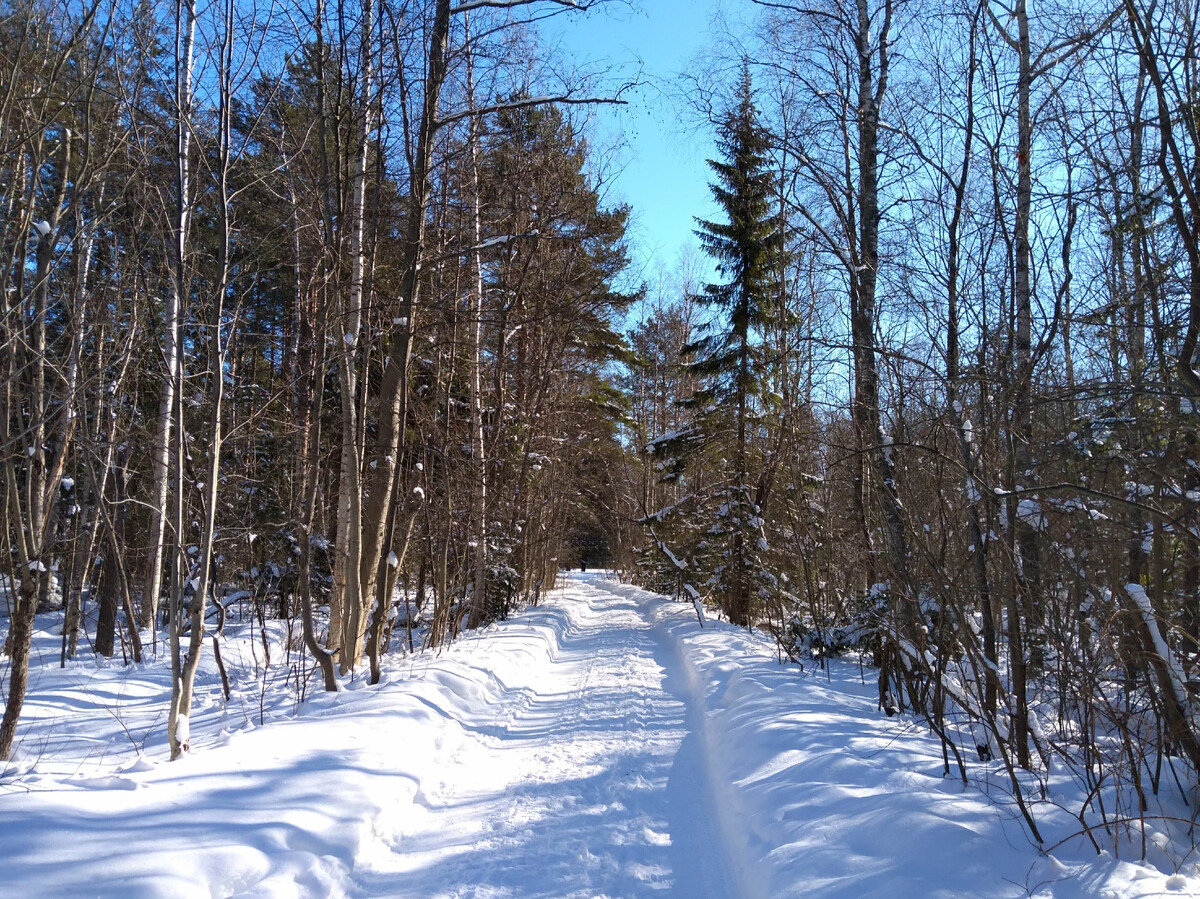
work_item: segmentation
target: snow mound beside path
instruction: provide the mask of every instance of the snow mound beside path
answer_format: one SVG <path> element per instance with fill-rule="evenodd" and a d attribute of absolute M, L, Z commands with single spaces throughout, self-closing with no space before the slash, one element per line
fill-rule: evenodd
<path fill-rule="evenodd" d="M 969 765 L 970 785 L 963 787 L 955 769 L 945 778 L 940 743 L 918 720 L 905 716 L 890 719 L 877 709 L 875 672 L 844 660 L 831 660 L 828 671 L 778 664 L 773 639 L 716 621 L 701 630 L 689 605 L 661 606 L 655 616 L 676 647 L 700 713 L 701 733 L 713 770 L 723 774 L 718 783 L 730 837 L 747 856 L 746 864 L 758 872 L 755 895 L 767 897 L 843 897 L 847 899 L 922 897 L 1033 897 L 1128 899 L 1182 895 L 1200 896 L 1200 872 L 1194 852 L 1175 874 L 1095 853 L 1073 817 L 1051 803 L 1033 802 L 1033 810 L 1048 844 L 1067 840 L 1050 854 L 1041 853 L 1022 825 L 1001 768 Z"/>

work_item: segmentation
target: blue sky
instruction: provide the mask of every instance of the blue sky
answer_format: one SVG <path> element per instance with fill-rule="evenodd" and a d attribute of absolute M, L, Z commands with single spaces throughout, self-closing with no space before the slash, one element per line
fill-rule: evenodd
<path fill-rule="evenodd" d="M 615 155 L 610 200 L 628 202 L 635 209 L 632 236 L 635 246 L 635 264 L 644 267 L 644 277 L 653 277 L 657 259 L 672 268 L 683 245 L 696 243 L 692 234 L 695 216 L 710 217 L 714 214 L 708 183 L 710 171 L 704 160 L 714 153 L 712 132 L 696 126 L 672 98 L 678 91 L 677 75 L 710 43 L 709 24 L 719 0 L 638 0 L 630 4 L 616 2 L 604 4 L 583 16 L 562 16 L 547 29 L 582 66 L 609 65 L 632 74 L 641 68 L 645 86 L 628 96 L 628 105 L 596 108 L 596 144 L 604 148 L 624 138 Z"/>

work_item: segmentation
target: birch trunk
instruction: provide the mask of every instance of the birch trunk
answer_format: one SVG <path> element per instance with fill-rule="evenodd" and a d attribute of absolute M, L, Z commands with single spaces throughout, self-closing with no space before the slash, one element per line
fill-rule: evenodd
<path fill-rule="evenodd" d="M 195 0 L 176 0 L 176 202 L 171 265 L 171 280 L 163 325 L 165 379 L 163 383 L 153 446 L 149 540 L 150 552 L 142 593 L 142 626 L 153 629 L 157 617 L 158 601 L 162 588 L 173 420 L 178 398 L 175 391 L 181 379 L 180 339 L 181 311 L 187 292 L 187 244 L 191 213 L 190 192 L 190 153 L 194 40 L 196 11 Z M 183 538 L 176 533 L 173 540 L 177 543 Z"/>
<path fill-rule="evenodd" d="M 207 595 L 210 590 L 222 443 L 222 424 L 221 419 L 225 377 L 223 337 L 224 301 L 229 284 L 231 223 L 229 218 L 231 146 L 232 60 L 234 24 L 234 0 L 227 0 L 223 9 L 224 27 L 219 66 L 220 86 L 218 133 L 218 218 L 217 275 L 213 285 L 210 315 L 208 321 L 208 360 L 209 452 L 203 486 L 203 516 L 197 573 L 189 615 L 190 627 L 188 651 L 185 659 L 180 660 L 183 609 L 179 606 L 173 609 L 171 633 L 173 670 L 172 694 L 167 727 L 171 759 L 178 758 L 190 749 L 190 716 L 196 671 L 202 654 Z M 186 246 L 186 234 L 180 233 L 178 264 L 181 272 Z M 195 25 L 195 6 L 189 5 L 187 17 L 189 36 Z M 189 85 L 190 95 L 191 59 L 190 40 L 184 79 Z M 186 172 L 187 162 L 185 158 L 180 161 L 181 172 Z M 181 174 L 180 188 L 187 180 Z M 195 0 L 182 0 L 191 5 Z"/>
<path fill-rule="evenodd" d="M 149 491 L 150 518 L 148 531 L 149 551 L 141 598 L 141 624 L 143 628 L 155 629 L 162 586 L 170 477 L 170 458 L 177 372 L 180 365 L 179 334 L 184 293 L 183 262 L 190 216 L 188 159 L 190 131 L 192 43 L 194 31 L 194 3 L 187 3 L 192 23 L 182 48 L 186 63 L 186 76 L 177 76 L 177 150 L 180 162 L 177 169 L 179 195 L 176 210 L 171 280 L 164 309 L 162 361 L 164 371 L 151 451 L 151 483 Z"/>
<path fill-rule="evenodd" d="M 75 423 L 70 407 L 56 411 L 53 423 L 46 417 L 52 404 L 47 385 L 47 330 L 48 290 L 55 244 L 66 198 L 71 156 L 71 139 L 62 140 L 61 177 L 55 195 L 47 231 L 41 232 L 35 247 L 32 286 L 28 288 L 19 274 L 14 291 L 20 311 L 13 315 L 6 307 L 0 338 L 7 362 L 0 411 L 0 446 L 24 449 L 28 460 L 19 472 L 12 453 L 5 453 L 3 477 L 5 485 L 3 528 L 14 538 L 16 595 L 12 597 L 10 633 L 7 642 L 10 658 L 10 679 L 3 718 L 0 722 L 0 762 L 10 758 L 27 688 L 34 618 L 39 598 L 48 587 L 50 560 L 45 558 L 55 519 L 55 500 Z M 11 429 L 23 401 L 29 410 L 29 426 L 13 434 Z M 37 140 L 30 157 L 40 154 L 44 137 Z M 51 441 L 56 448 L 48 465 L 46 447 Z M 78 330 L 77 320 L 70 326 Z"/>
<path fill-rule="evenodd" d="M 339 654 L 340 670 L 345 675 L 360 662 L 371 590 L 365 589 L 363 580 L 362 447 L 360 440 L 363 423 L 359 408 L 357 357 L 362 320 L 365 262 L 364 245 L 367 154 L 372 122 L 371 101 L 372 78 L 371 36 L 374 11 L 373 0 L 365 0 L 362 7 L 362 24 L 357 95 L 359 126 L 355 151 L 350 219 L 350 279 L 342 318 L 345 328 L 338 360 L 338 368 L 342 417 L 342 443 L 340 456 L 337 549 L 334 571 L 334 599 L 341 607 L 341 632 L 335 636 L 331 627 L 330 648 Z"/>
<path fill-rule="evenodd" d="M 486 450 L 484 440 L 481 381 L 482 310 L 484 285 L 481 246 L 483 238 L 479 161 L 479 117 L 472 115 L 469 125 L 469 147 L 471 164 L 473 249 L 472 256 L 472 287 L 469 297 L 468 323 L 469 381 L 471 469 L 470 539 L 472 581 L 471 606 L 468 627 L 477 628 L 487 616 L 487 533 L 488 495 Z M 475 104 L 473 53 L 468 45 L 467 63 L 468 104 Z"/>

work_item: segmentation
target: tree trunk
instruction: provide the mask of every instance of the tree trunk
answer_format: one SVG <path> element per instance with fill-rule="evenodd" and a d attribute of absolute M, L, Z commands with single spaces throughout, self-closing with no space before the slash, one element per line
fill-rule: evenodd
<path fill-rule="evenodd" d="M 373 594 L 364 578 L 362 484 L 363 447 L 360 441 L 364 423 L 359 407 L 357 357 L 362 320 L 365 268 L 364 240 L 367 157 L 372 126 L 372 32 L 374 17 L 374 0 L 363 0 L 358 83 L 356 90 L 356 111 L 359 127 L 356 137 L 349 229 L 350 280 L 342 319 L 345 329 L 338 365 L 343 430 L 340 461 L 337 548 L 334 569 L 334 601 L 340 604 L 340 633 L 330 632 L 331 649 L 339 654 L 340 668 L 343 674 L 352 670 L 360 661 L 370 602 Z"/>
<path fill-rule="evenodd" d="M 482 258 L 480 247 L 483 238 L 479 162 L 479 117 L 473 115 L 470 120 L 469 141 L 471 162 L 473 250 L 472 255 L 472 288 L 469 298 L 468 345 L 471 460 L 471 518 L 469 527 L 471 558 L 471 609 L 468 627 L 478 627 L 487 615 L 487 526 L 488 504 L 487 464 L 482 404 L 482 317 L 484 284 Z M 468 47 L 468 103 L 475 106 L 473 54 Z"/>
<path fill-rule="evenodd" d="M 978 66 L 976 55 L 977 21 L 976 15 L 972 20 L 968 46 L 969 65 L 966 89 L 967 120 L 963 127 L 964 141 L 962 164 L 957 181 L 951 185 L 954 198 L 952 216 L 948 227 L 947 310 L 947 399 L 956 434 L 963 471 L 963 487 L 967 503 L 971 563 L 982 622 L 983 651 L 989 667 L 998 664 L 998 650 L 992 590 L 988 570 L 988 538 L 984 528 L 982 507 L 983 491 L 977 477 L 976 452 L 966 426 L 966 416 L 961 402 L 960 381 L 960 329 L 958 308 L 961 272 L 961 250 L 960 227 L 965 210 L 975 128 L 974 81 Z M 985 681 L 983 707 L 987 720 L 994 720 L 997 704 L 997 686 L 994 677 L 986 676 Z"/>
<path fill-rule="evenodd" d="M 406 455 L 404 423 L 407 415 L 409 374 L 415 318 L 421 287 L 421 262 L 424 251 L 426 219 L 433 154 L 433 141 L 439 125 L 438 112 L 449 61 L 450 0 L 436 0 L 435 13 L 429 40 L 428 62 L 424 101 L 410 183 L 411 187 L 401 256 L 400 317 L 392 329 L 389 353 L 382 373 L 377 412 L 378 430 L 370 466 L 366 475 L 367 503 L 364 511 L 360 587 L 366 597 L 374 596 L 379 565 L 383 556 L 386 538 L 387 508 L 393 500 L 398 460 Z"/>
<path fill-rule="evenodd" d="M 10 655 L 10 677 L 8 695 L 3 718 L 0 722 L 0 762 L 9 761 L 15 740 L 16 728 L 22 709 L 27 689 L 33 627 L 36 610 L 37 584 L 35 578 L 23 578 L 11 616 L 9 637 Z"/>
<path fill-rule="evenodd" d="M 182 663 L 173 668 L 172 693 L 168 722 L 168 739 L 172 760 L 190 749 L 190 718 L 195 676 L 202 653 L 206 604 L 212 577 L 222 442 L 222 409 L 225 379 L 224 322 L 224 299 L 229 286 L 230 270 L 229 256 L 232 228 L 229 216 L 232 121 L 232 64 L 234 23 L 233 0 L 228 0 L 223 9 L 224 21 L 219 65 L 220 87 L 218 118 L 218 216 L 217 275 L 213 287 L 208 325 L 208 380 L 209 429 L 208 464 L 204 473 L 202 529 L 195 586 L 190 611 L 190 628 L 188 652 Z M 178 660 L 181 622 L 177 618 L 172 625 L 172 658 Z M 188 20 L 194 25 L 194 8 L 189 11 Z M 181 242 L 180 251 L 187 245 Z"/>
<path fill-rule="evenodd" d="M 182 310 L 188 294 L 187 245 L 191 219 L 190 172 L 193 61 L 196 13 L 195 0 L 176 0 L 176 89 L 175 100 L 176 132 L 176 201 L 170 264 L 171 277 L 162 327 L 164 371 L 159 406 L 151 452 L 150 521 L 148 537 L 149 552 L 141 599 L 141 626 L 151 629 L 155 627 L 162 585 L 170 479 L 169 475 L 173 421 L 177 397 L 175 392 L 182 364 L 179 344 Z M 183 538 L 176 533 L 172 538 L 177 542 Z"/>
<path fill-rule="evenodd" d="M 917 648 L 919 657 L 925 643 L 908 568 L 908 549 L 903 510 L 895 478 L 895 466 L 891 439 L 883 431 L 879 399 L 879 381 L 875 333 L 879 227 L 881 219 L 878 196 L 879 160 L 878 143 L 879 111 L 887 90 L 889 70 L 889 45 L 892 16 L 892 0 L 885 2 L 885 15 L 877 39 L 878 66 L 873 59 L 870 12 L 866 0 L 857 0 L 858 112 L 859 163 L 858 168 L 859 256 L 855 282 L 857 288 L 852 337 L 856 354 L 857 418 L 864 439 L 870 442 L 869 456 L 872 462 L 888 538 L 889 563 L 892 571 L 891 592 L 897 634 Z M 880 678 L 886 679 L 892 672 L 883 671 Z"/>

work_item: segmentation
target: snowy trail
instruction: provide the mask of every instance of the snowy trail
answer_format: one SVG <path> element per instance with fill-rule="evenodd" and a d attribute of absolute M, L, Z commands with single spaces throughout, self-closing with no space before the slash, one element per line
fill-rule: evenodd
<path fill-rule="evenodd" d="M 238 723 L 214 694 L 201 700 L 196 752 L 177 763 L 161 763 L 154 736 L 141 759 L 117 735 L 99 762 L 91 755 L 71 765 L 42 760 L 0 796 L 0 830 L 12 882 L 27 885 L 21 895 L 200 896 L 204 895 L 414 897 L 459 896 L 746 896 L 738 867 L 724 850 L 706 745 L 694 728 L 702 713 L 668 624 L 685 620 L 692 610 L 591 574 L 574 576 L 540 608 L 460 641 L 441 653 L 422 653 L 392 663 L 379 689 L 355 682 L 337 696 L 316 695 L 294 716 L 260 728 Z M 104 723 L 103 706 L 88 720 L 74 718 L 46 736 L 47 744 Z M 136 708 L 116 728 L 136 733 L 159 726 Z M 63 697 L 49 688 L 32 709 L 47 722 Z M 100 689 L 129 691 L 129 687 L 102 678 Z M 63 846 L 71 846 L 75 864 L 62 865 Z M 146 702 L 145 715 L 162 712 Z"/>
<path fill-rule="evenodd" d="M 506 672 L 503 704 L 488 709 L 490 719 L 473 723 L 478 738 L 466 740 L 446 760 L 434 760 L 431 778 L 422 782 L 421 813 L 408 821 L 393 843 L 393 853 L 380 859 L 368 876 L 355 876 L 362 891 L 370 895 L 455 896 L 503 895 L 516 888 L 522 896 L 615 896 L 664 895 L 720 897 L 740 895 L 733 867 L 720 851 L 706 757 L 691 727 L 695 715 L 674 648 L 650 614 L 651 603 L 597 577 L 573 582 L 564 601 L 536 614 L 558 616 L 550 665 Z M 521 640 L 525 635 L 519 625 L 506 628 L 500 640 Z"/>
<path fill-rule="evenodd" d="M 1141 898 L 1200 894 L 1196 852 L 1157 852 L 1155 867 L 1093 852 L 1062 796 L 1035 802 L 1034 813 L 1056 852 L 1039 853 L 1004 793 L 1004 770 L 972 764 L 972 786 L 944 776 L 940 745 L 917 720 L 879 714 L 871 677 L 850 661 L 818 673 L 778 664 L 771 641 L 715 620 L 701 630 L 691 607 L 592 575 L 574 574 L 540 606 L 437 651 L 390 658 L 379 687 L 352 680 L 338 694 L 315 694 L 296 709 L 277 701 L 265 725 L 256 727 L 263 697 L 243 660 L 232 700 L 224 701 L 215 670 L 205 673 L 193 720 L 194 752 L 179 762 L 165 763 L 164 707 L 170 684 L 163 660 L 129 668 L 81 661 L 66 669 L 40 664 L 19 759 L 0 778 L 0 850 L 6 895 L 138 897 L 602 897 L 900 899 Z M 50 625 L 37 636 L 47 659 L 59 638 Z"/>

